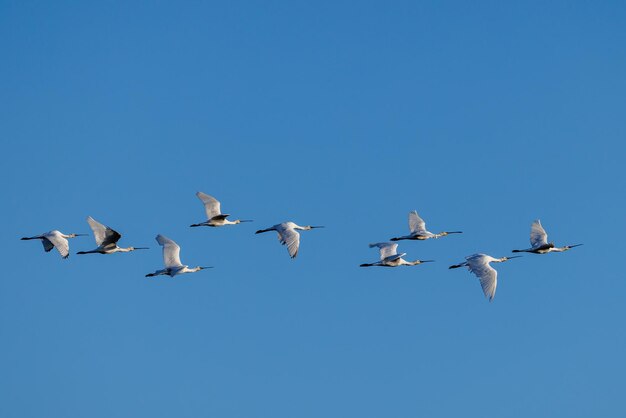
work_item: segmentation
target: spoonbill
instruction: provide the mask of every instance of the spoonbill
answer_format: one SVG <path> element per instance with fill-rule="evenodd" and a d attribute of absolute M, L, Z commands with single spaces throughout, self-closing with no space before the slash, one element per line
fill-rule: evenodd
<path fill-rule="evenodd" d="M 121 234 L 107 226 L 104 225 L 98 222 L 90 216 L 88 216 L 87 220 L 93 232 L 96 243 L 99 246 L 95 249 L 90 251 L 81 251 L 76 254 L 89 254 L 93 253 L 106 254 L 110 254 L 118 252 L 129 252 L 141 249 L 149 249 L 146 247 L 132 247 L 122 248 L 117 245 L 118 240 L 121 238 Z"/>
<path fill-rule="evenodd" d="M 520 250 L 512 250 L 512 252 L 527 252 L 537 254 L 545 254 L 551 252 L 563 252 L 575 247 L 583 245 L 582 244 L 568 245 L 561 247 L 555 247 L 554 242 L 547 242 L 547 234 L 541 224 L 540 220 L 538 219 L 532 223 L 531 227 L 530 238 L 531 248 Z"/>
<path fill-rule="evenodd" d="M 469 271 L 476 275 L 479 279 L 483 292 L 490 302 L 495 296 L 497 284 L 497 271 L 488 263 L 495 262 L 503 262 L 515 258 L 519 258 L 522 256 L 516 256 L 496 258 L 483 254 L 476 254 L 466 257 L 466 261 L 460 264 L 450 266 L 449 269 L 453 269 L 461 267 L 468 267 Z"/>
<path fill-rule="evenodd" d="M 282 245 L 286 245 L 291 258 L 295 258 L 298 254 L 300 239 L 300 234 L 295 230 L 309 230 L 319 228 L 325 228 L 322 226 L 300 226 L 292 222 L 284 222 L 266 229 L 258 230 L 254 234 L 258 234 L 270 231 L 277 231 L 279 241 Z"/>
<path fill-rule="evenodd" d="M 69 257 L 69 244 L 68 239 L 73 238 L 79 236 L 87 236 L 87 234 L 64 234 L 57 230 L 52 230 L 41 235 L 30 237 L 24 237 L 20 240 L 33 240 L 37 239 L 42 240 L 42 242 L 45 252 L 49 252 L 55 247 L 64 260 Z"/>
<path fill-rule="evenodd" d="M 397 254 L 398 243 L 384 242 L 380 243 L 369 244 L 369 248 L 378 247 L 380 252 L 380 261 L 373 263 L 365 263 L 360 265 L 360 267 L 380 266 L 385 267 L 410 266 L 428 262 L 432 262 L 435 260 L 423 260 L 407 261 L 402 258 L 406 253 Z"/>
<path fill-rule="evenodd" d="M 192 273 L 205 269 L 211 268 L 213 267 L 206 267 L 198 266 L 194 268 L 190 268 L 186 265 L 183 265 L 180 260 L 180 248 L 178 244 L 172 240 L 160 234 L 156 236 L 156 240 L 163 248 L 164 269 L 158 270 L 153 273 L 146 274 L 146 277 L 151 277 L 161 275 L 167 275 L 173 277 L 179 274 Z"/>
<path fill-rule="evenodd" d="M 197 227 L 202 226 L 217 227 L 238 224 L 244 222 L 252 222 L 252 220 L 237 220 L 231 221 L 226 219 L 230 214 L 222 214 L 220 208 L 221 204 L 218 200 L 211 196 L 202 192 L 197 192 L 196 196 L 203 202 L 207 218 L 207 221 L 201 223 L 189 225 L 192 227 Z"/>
<path fill-rule="evenodd" d="M 397 238 L 391 238 L 391 241 L 408 240 L 424 240 L 432 238 L 437 238 L 445 236 L 451 234 L 458 234 L 463 232 L 461 231 L 452 231 L 442 232 L 434 234 L 426 230 L 425 222 L 418 214 L 416 210 L 409 212 L 408 218 L 410 234 L 405 236 L 395 237 Z"/>

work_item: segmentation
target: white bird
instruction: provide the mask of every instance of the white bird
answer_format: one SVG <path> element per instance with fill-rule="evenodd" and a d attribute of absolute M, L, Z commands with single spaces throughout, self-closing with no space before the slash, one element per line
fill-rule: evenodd
<path fill-rule="evenodd" d="M 295 258 L 298 254 L 300 239 L 300 234 L 295 230 L 307 230 L 319 228 L 325 228 L 322 226 L 300 226 L 292 222 L 284 222 L 265 229 L 256 231 L 255 234 L 258 234 L 270 231 L 276 231 L 278 234 L 278 239 L 282 245 L 286 245 L 291 258 Z"/>
<path fill-rule="evenodd" d="M 380 266 L 385 267 L 410 266 L 416 265 L 427 262 L 432 262 L 435 260 L 423 260 L 407 261 L 402 258 L 406 253 L 397 254 L 398 243 L 384 242 L 380 243 L 369 244 L 369 248 L 378 247 L 380 252 L 380 261 L 373 263 L 369 263 L 361 264 L 360 267 Z"/>
<path fill-rule="evenodd" d="M 151 277 L 161 275 L 167 275 L 173 277 L 179 274 L 190 273 L 196 272 L 205 269 L 213 267 L 206 267 L 198 266 L 194 268 L 190 268 L 186 265 L 183 265 L 180 260 L 180 247 L 172 240 L 162 235 L 157 235 L 156 240 L 163 248 L 164 269 L 158 270 L 153 273 L 146 274 L 146 277 Z"/>
<path fill-rule="evenodd" d="M 89 254 L 93 253 L 106 254 L 110 254 L 118 252 L 129 252 L 140 249 L 149 249 L 146 247 L 132 247 L 122 248 L 117 245 L 118 240 L 121 238 L 121 234 L 107 226 L 106 226 L 94 220 L 91 216 L 87 216 L 87 220 L 93 232 L 96 243 L 99 246 L 95 249 L 90 251 L 81 251 L 76 254 Z"/>
<path fill-rule="evenodd" d="M 469 271 L 476 275 L 479 279 L 483 292 L 490 302 L 495 296 L 497 284 L 497 271 L 488 264 L 494 262 L 503 262 L 514 258 L 518 258 L 522 256 L 517 256 L 497 258 L 483 254 L 475 254 L 466 257 L 466 261 L 460 264 L 450 266 L 449 268 L 451 269 L 468 266 Z"/>
<path fill-rule="evenodd" d="M 41 235 L 30 237 L 24 237 L 20 240 L 31 240 L 38 239 L 42 240 L 42 242 L 45 252 L 49 252 L 55 247 L 64 260 L 69 257 L 69 244 L 68 239 L 73 238 L 79 236 L 85 236 L 88 234 L 64 234 L 57 230 L 53 230 L 48 232 Z"/>
<path fill-rule="evenodd" d="M 540 220 L 536 219 L 531 226 L 530 238 L 531 248 L 520 250 L 512 250 L 512 252 L 526 252 L 538 254 L 543 254 L 551 252 L 563 252 L 575 247 L 582 245 L 583 244 L 569 245 L 561 247 L 555 247 L 554 242 L 547 242 L 547 234 L 541 224 Z"/>
<path fill-rule="evenodd" d="M 252 220 L 238 220 L 230 221 L 226 219 L 230 214 L 222 214 L 220 209 L 221 203 L 213 197 L 202 192 L 197 192 L 196 196 L 203 202 L 207 218 L 207 221 L 201 223 L 189 225 L 192 227 L 206 226 L 215 227 L 238 224 L 242 222 L 252 222 Z"/>
<path fill-rule="evenodd" d="M 451 234 L 458 234 L 463 232 L 461 231 L 454 231 L 442 232 L 434 234 L 426 230 L 425 222 L 418 214 L 416 210 L 409 212 L 408 219 L 410 234 L 405 236 L 395 237 L 397 238 L 391 238 L 391 241 L 408 240 L 424 240 L 432 238 L 437 238 L 445 236 Z"/>

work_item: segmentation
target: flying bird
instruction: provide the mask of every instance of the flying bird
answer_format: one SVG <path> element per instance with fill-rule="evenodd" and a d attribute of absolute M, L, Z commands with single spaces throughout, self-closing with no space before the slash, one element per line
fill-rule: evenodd
<path fill-rule="evenodd" d="M 179 274 L 192 273 L 205 269 L 211 268 L 213 267 L 208 267 L 198 266 L 194 268 L 190 268 L 186 265 L 183 265 L 180 260 L 180 248 L 178 244 L 172 240 L 162 235 L 157 235 L 156 240 L 163 248 L 164 269 L 158 270 L 153 273 L 146 274 L 146 277 L 151 277 L 161 275 L 167 275 L 173 277 Z"/>
<path fill-rule="evenodd" d="M 561 247 L 555 247 L 554 242 L 547 242 L 547 234 L 541 224 L 540 220 L 536 219 L 531 226 L 530 238 L 531 248 L 520 250 L 512 250 L 512 252 L 527 252 L 537 254 L 543 254 L 551 252 L 563 252 L 575 247 L 582 245 L 583 244 L 569 245 Z"/>
<path fill-rule="evenodd" d="M 380 243 L 369 244 L 369 248 L 378 247 L 380 252 L 380 261 L 373 263 L 365 263 L 360 265 L 360 267 L 380 266 L 385 267 L 410 266 L 416 265 L 427 262 L 432 262 L 435 260 L 423 260 L 407 261 L 402 258 L 406 253 L 397 254 L 398 243 L 384 242 Z"/>
<path fill-rule="evenodd" d="M 449 268 L 453 269 L 461 267 L 468 267 L 469 271 L 476 275 L 479 279 L 483 292 L 490 302 L 495 296 L 497 284 L 497 271 L 488 263 L 495 262 L 503 262 L 514 258 L 518 258 L 522 256 L 517 256 L 497 258 L 483 254 L 476 254 L 466 257 L 466 261 L 460 264 L 450 266 Z"/>
<path fill-rule="evenodd" d="M 319 228 L 323 228 L 323 226 L 300 226 L 292 222 L 284 222 L 265 229 L 256 231 L 255 234 L 258 234 L 270 231 L 277 231 L 279 241 L 282 245 L 286 245 L 291 258 L 295 258 L 298 253 L 300 241 L 300 234 L 295 230 L 309 230 Z"/>
<path fill-rule="evenodd" d="M 24 237 L 20 240 L 33 240 L 37 239 L 42 240 L 42 242 L 45 252 L 49 252 L 55 247 L 64 260 L 69 257 L 69 244 L 68 239 L 73 238 L 79 236 L 85 236 L 88 234 L 64 234 L 57 230 L 53 230 L 48 232 L 41 235 L 30 237 Z"/>
<path fill-rule="evenodd" d="M 221 203 L 213 197 L 202 192 L 197 192 L 196 195 L 203 203 L 207 217 L 207 221 L 201 223 L 189 225 L 192 227 L 206 226 L 213 227 L 219 227 L 221 226 L 238 224 L 242 222 L 252 222 L 252 220 L 237 220 L 231 221 L 226 219 L 230 214 L 222 214 L 220 209 Z"/>
<path fill-rule="evenodd" d="M 117 243 L 122 236 L 118 232 L 98 222 L 90 216 L 88 216 L 87 220 L 93 232 L 96 243 L 99 246 L 95 249 L 90 251 L 81 251 L 76 254 L 89 254 L 93 253 L 106 254 L 110 254 L 118 252 L 129 252 L 141 249 L 149 249 L 146 247 L 132 247 L 122 248 L 117 245 Z"/>
<path fill-rule="evenodd" d="M 424 240 L 432 238 L 437 238 L 445 236 L 451 234 L 458 234 L 463 232 L 461 231 L 452 231 L 442 232 L 434 234 L 426 230 L 425 222 L 418 214 L 416 210 L 409 212 L 408 218 L 410 234 L 405 236 L 395 237 L 397 238 L 391 238 L 391 241 L 408 240 Z"/>

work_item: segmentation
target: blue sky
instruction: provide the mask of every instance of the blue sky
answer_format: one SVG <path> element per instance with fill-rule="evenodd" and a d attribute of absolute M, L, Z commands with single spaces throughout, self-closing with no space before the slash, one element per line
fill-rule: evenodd
<path fill-rule="evenodd" d="M 0 135 L 3 139 L 2 195 L 4 275 L 0 281 L 0 415 L 7 417 L 350 417 L 553 417 L 624 416 L 623 377 L 626 372 L 625 292 L 620 246 L 624 232 L 626 68 L 626 7 L 620 2 L 528 2 L 523 4 L 447 2 L 32 2 L 0 1 Z M 525 257 L 497 266 L 500 278 L 495 301 L 487 303 L 476 278 L 464 270 L 449 271 L 446 267 L 477 251 L 499 256 L 527 246 L 530 223 L 539 217 L 556 244 L 586 244 L 567 253 Z M 59 257 L 18 238 L 51 230 L 88 233 L 88 215 L 122 232 L 121 245 L 150 246 L 151 250 L 126 254 Z M 424 242 L 401 242 L 408 258 L 436 259 L 436 263 L 411 268 L 359 269 L 358 264 L 376 260 L 377 252 L 366 245 L 407 232 L 406 214 L 415 208 L 424 217 L 430 230 L 462 230 L 465 234 Z M 143 276 L 161 267 L 161 252 L 153 238 L 159 232 L 179 242 L 183 263 L 216 267 L 191 275 L 151 280 Z M 299 258 L 291 261 L 274 236 L 253 234 L 255 230 L 286 220 L 327 227 L 303 233 Z M 205 219 L 195 191 L 216 195 L 226 212 L 255 223 L 216 229 L 187 227 Z M 72 252 L 94 248 L 91 236 L 71 240 Z"/>

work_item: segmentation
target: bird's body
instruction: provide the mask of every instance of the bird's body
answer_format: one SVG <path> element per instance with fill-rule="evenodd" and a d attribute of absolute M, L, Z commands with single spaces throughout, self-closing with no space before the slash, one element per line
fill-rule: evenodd
<path fill-rule="evenodd" d="M 237 220 L 231 221 L 226 218 L 231 215 L 221 213 L 221 203 L 213 197 L 202 192 L 197 192 L 196 195 L 203 203 L 208 221 L 190 225 L 192 227 L 206 226 L 213 227 L 218 227 L 228 225 L 233 225 L 245 222 L 251 222 L 251 220 Z"/>
<path fill-rule="evenodd" d="M 286 245 L 291 258 L 295 258 L 299 252 L 300 235 L 296 230 L 307 230 L 319 228 L 324 228 L 321 226 L 300 226 L 292 222 L 284 222 L 265 229 L 256 231 L 256 234 L 258 234 L 270 231 L 277 231 L 279 241 L 282 245 Z"/>
<path fill-rule="evenodd" d="M 180 258 L 180 247 L 172 240 L 162 235 L 157 235 L 156 240 L 163 248 L 164 269 L 158 270 L 153 273 L 146 274 L 146 277 L 150 277 L 162 275 L 168 275 L 171 277 L 181 274 L 197 272 L 203 269 L 212 268 L 210 267 L 204 267 L 198 266 L 190 269 L 189 266 L 182 264 Z"/>
<path fill-rule="evenodd" d="M 435 234 L 431 232 L 426 230 L 425 221 L 420 217 L 416 211 L 410 211 L 408 217 L 409 227 L 410 233 L 409 235 L 392 238 L 391 237 L 391 241 L 408 240 L 425 240 L 433 238 L 437 238 L 446 236 L 450 234 L 458 234 L 463 232 L 461 231 L 446 231 Z"/>
<path fill-rule="evenodd" d="M 556 247 L 554 243 L 547 240 L 547 234 L 545 230 L 542 226 L 540 220 L 535 220 L 531 226 L 530 238 L 531 248 L 519 250 L 512 250 L 512 252 L 527 252 L 537 254 L 544 254 L 552 252 L 563 252 L 575 247 L 582 245 L 583 244 L 569 245 L 561 247 Z"/>
<path fill-rule="evenodd" d="M 365 263 L 359 266 L 364 267 L 379 266 L 384 267 L 413 266 L 427 262 L 431 262 L 434 260 L 423 260 L 407 261 L 402 258 L 406 253 L 397 254 L 397 250 L 398 244 L 390 242 L 386 242 L 382 243 L 369 244 L 370 248 L 376 247 L 379 248 L 380 254 L 380 261 L 372 263 Z"/>
<path fill-rule="evenodd" d="M 37 239 L 41 240 L 44 248 L 45 252 L 49 252 L 55 247 L 64 260 L 69 257 L 69 244 L 68 239 L 73 238 L 79 236 L 86 236 L 86 234 L 64 234 L 57 230 L 53 230 L 46 233 L 37 236 L 29 237 L 24 237 L 20 240 L 33 240 Z"/>
<path fill-rule="evenodd" d="M 483 254 L 475 254 L 466 257 L 466 261 L 457 265 L 453 265 L 448 268 L 452 269 L 462 267 L 468 267 L 469 271 L 476 275 L 479 279 L 483 292 L 487 298 L 491 301 L 495 296 L 497 284 L 497 271 L 488 263 L 495 262 L 503 262 L 513 258 L 518 258 L 519 256 L 496 258 Z"/>
<path fill-rule="evenodd" d="M 86 219 L 93 232 L 96 243 L 99 246 L 93 250 L 76 252 L 79 254 L 89 254 L 93 253 L 106 254 L 110 254 L 118 252 L 129 252 L 140 249 L 148 249 L 144 247 L 132 247 L 123 248 L 118 246 L 117 243 L 121 237 L 121 234 L 109 227 L 98 222 L 90 216 Z"/>

